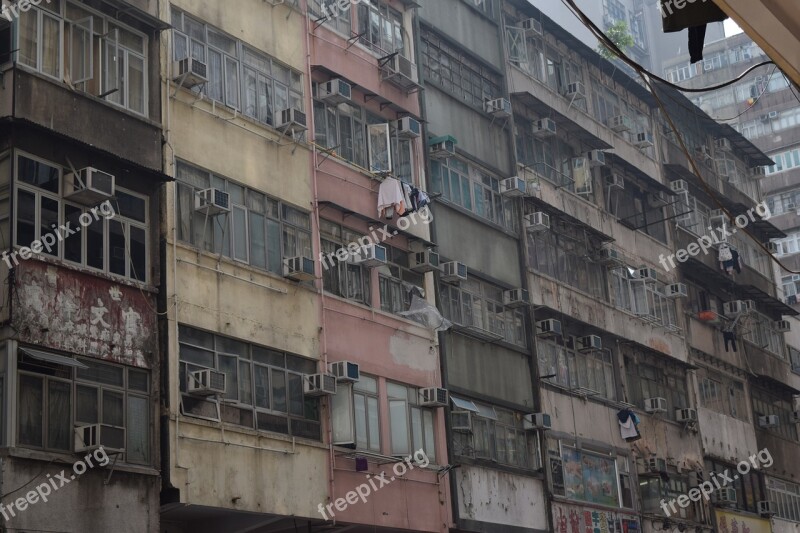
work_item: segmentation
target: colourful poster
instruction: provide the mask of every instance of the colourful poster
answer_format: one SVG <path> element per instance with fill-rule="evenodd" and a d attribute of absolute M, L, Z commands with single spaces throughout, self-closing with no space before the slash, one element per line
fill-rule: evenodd
<path fill-rule="evenodd" d="M 762 519 L 725 511 L 716 510 L 717 533 L 771 533 L 771 526 L 769 520 Z"/>
<path fill-rule="evenodd" d="M 562 454 L 565 494 L 567 498 L 578 500 L 590 503 L 615 507 L 618 505 L 618 494 L 615 459 L 582 452 L 572 448 L 564 447 Z"/>

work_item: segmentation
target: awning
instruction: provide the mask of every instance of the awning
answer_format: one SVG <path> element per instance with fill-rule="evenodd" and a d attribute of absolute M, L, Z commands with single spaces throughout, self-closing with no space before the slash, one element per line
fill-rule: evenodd
<path fill-rule="evenodd" d="M 493 407 L 485 405 L 479 404 L 475 404 L 478 409 L 479 416 L 493 420 L 497 420 L 498 418 L 496 413 Z"/>
<path fill-rule="evenodd" d="M 473 411 L 471 412 L 479 413 L 479 410 L 473 402 L 469 400 L 463 399 L 450 395 L 450 398 L 454 406 L 464 410 Z"/>
<path fill-rule="evenodd" d="M 20 347 L 20 350 L 28 356 L 38 360 L 71 367 L 83 369 L 88 369 L 89 367 L 77 360 L 73 358 L 25 347 Z"/>

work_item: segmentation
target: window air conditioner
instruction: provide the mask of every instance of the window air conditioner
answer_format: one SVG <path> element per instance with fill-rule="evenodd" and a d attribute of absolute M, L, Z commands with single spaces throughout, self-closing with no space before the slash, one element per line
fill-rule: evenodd
<path fill-rule="evenodd" d="M 77 175 L 72 172 L 65 174 L 64 179 L 64 196 L 68 199 L 86 206 L 95 206 L 113 197 L 115 193 L 115 176 L 92 167 L 87 167 L 78 171 Z"/>
<path fill-rule="evenodd" d="M 304 384 L 304 395 L 313 397 L 336 394 L 337 389 L 336 384 L 337 380 L 335 376 L 330 374 L 315 374 L 311 375 L 305 375 L 303 380 Z"/>
<path fill-rule="evenodd" d="M 230 212 L 230 199 L 228 193 L 219 189 L 213 188 L 198 190 L 195 195 L 195 210 L 208 216 L 214 216 L 222 213 L 226 213 Z"/>
<path fill-rule="evenodd" d="M 423 388 L 419 390 L 420 402 L 420 406 L 427 407 L 446 407 L 448 404 L 449 397 L 447 389 L 435 387 L 431 387 L 429 388 Z"/>
<path fill-rule="evenodd" d="M 190 57 L 188 57 L 173 62 L 173 81 L 180 84 L 186 88 L 191 88 L 208 82 L 207 69 L 207 64 Z"/>
<path fill-rule="evenodd" d="M 285 259 L 283 271 L 284 277 L 297 281 L 310 281 L 315 279 L 314 266 L 314 261 L 310 258 L 299 256 Z"/>
<path fill-rule="evenodd" d="M 644 404 L 645 411 L 652 414 L 655 413 L 663 413 L 667 411 L 667 401 L 665 398 L 657 397 L 645 399 Z"/>
<path fill-rule="evenodd" d="M 221 372 L 210 369 L 204 369 L 195 371 L 189 373 L 187 377 L 187 392 L 192 395 L 205 396 L 220 394 L 225 394 L 226 390 L 226 374 Z"/>
<path fill-rule="evenodd" d="M 126 431 L 124 427 L 120 427 L 97 423 L 99 424 L 81 425 L 75 427 L 74 451 L 77 453 L 87 452 L 102 448 L 108 453 L 124 453 L 126 448 Z"/>
<path fill-rule="evenodd" d="M 338 382 L 347 382 L 352 383 L 360 381 L 360 369 L 358 364 L 350 361 L 337 361 L 329 365 L 330 369 L 330 374 L 334 376 Z"/>

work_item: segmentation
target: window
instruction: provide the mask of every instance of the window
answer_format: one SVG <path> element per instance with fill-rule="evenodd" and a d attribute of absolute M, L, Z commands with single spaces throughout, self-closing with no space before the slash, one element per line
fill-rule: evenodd
<path fill-rule="evenodd" d="M 662 501 L 667 501 L 675 500 L 682 495 L 687 494 L 690 489 L 696 485 L 696 476 L 689 474 L 680 474 L 670 470 L 666 479 L 656 475 L 648 475 L 640 476 L 639 481 L 643 510 L 650 513 L 663 512 L 660 506 Z M 700 504 L 692 502 L 688 507 L 677 507 L 678 513 L 675 517 L 683 519 L 702 522 L 701 517 L 702 513 Z"/>
<path fill-rule="evenodd" d="M 381 451 L 378 383 L 377 378 L 366 375 L 362 373 L 358 382 L 351 384 L 338 383 L 337 392 L 332 399 L 333 440 L 335 445 L 354 447 L 360 450 Z"/>
<path fill-rule="evenodd" d="M 576 337 L 567 337 L 558 341 L 536 338 L 539 370 L 540 375 L 555 375 L 555 377 L 548 379 L 546 383 L 554 383 L 569 389 L 583 388 L 597 392 L 600 396 L 613 400 L 616 396 L 612 353 L 608 350 L 586 352 L 578 351 L 574 345 Z"/>
<path fill-rule="evenodd" d="M 180 161 L 177 165 L 177 202 L 178 238 L 202 249 L 223 255 L 258 268 L 282 274 L 282 259 L 298 256 L 312 257 L 310 218 L 308 214 L 259 192 Z M 211 187 L 227 191 L 230 196 L 230 213 L 213 216 L 207 216 L 194 210 L 195 195 L 199 191 Z"/>
<path fill-rule="evenodd" d="M 625 7 L 622 3 L 617 0 L 604 0 L 603 4 L 605 12 L 605 16 L 615 21 L 627 21 L 627 12 Z"/>
<path fill-rule="evenodd" d="M 625 178 L 625 188 L 614 190 L 609 201 L 609 212 L 618 218 L 619 222 L 630 229 L 642 232 L 658 240 L 663 243 L 667 243 L 666 228 L 664 221 L 664 209 L 650 207 L 648 198 L 651 192 L 644 188 L 637 186 L 635 181 Z M 608 167 L 603 167 L 602 172 L 603 176 L 609 176 L 613 171 Z"/>
<path fill-rule="evenodd" d="M 444 161 L 431 161 L 431 187 L 433 192 L 439 192 L 450 202 L 511 231 L 519 231 L 519 216 L 518 205 L 510 198 L 504 198 L 500 193 L 500 179 L 478 167 L 458 158 L 451 157 Z"/>
<path fill-rule="evenodd" d="M 716 460 L 706 458 L 705 463 L 705 472 L 707 481 L 711 481 L 712 474 L 716 474 L 718 479 L 723 479 L 720 474 L 727 474 L 730 478 L 734 478 L 732 482 L 728 482 L 727 485 L 735 489 L 736 493 L 737 503 L 732 506 L 736 509 L 754 513 L 758 512 L 757 503 L 764 500 L 764 479 L 762 474 L 756 469 L 752 469 L 745 475 L 741 475 L 737 474 L 736 466 L 728 463 L 722 463 Z"/>
<path fill-rule="evenodd" d="M 472 431 L 460 431 L 452 433 L 454 454 L 458 456 L 490 461 L 505 465 L 526 469 L 537 469 L 541 467 L 540 443 L 538 433 L 525 431 L 522 425 L 522 414 L 512 411 L 470 401 L 463 401 L 462 405 L 468 405 Z"/>
<path fill-rule="evenodd" d="M 618 308 L 632 313 L 643 320 L 675 332 L 679 328 L 677 321 L 677 310 L 675 301 L 666 297 L 664 283 L 660 282 L 650 282 L 640 278 L 637 270 L 625 266 L 611 269 L 611 281 L 614 298 L 614 305 Z"/>
<path fill-rule="evenodd" d="M 753 344 L 762 349 L 767 351 L 780 358 L 785 360 L 785 345 L 784 334 L 775 329 L 775 322 L 768 317 L 756 311 L 754 311 L 749 314 L 743 338 Z"/>
<path fill-rule="evenodd" d="M 800 352 L 797 348 L 791 347 L 787 347 L 792 368 L 793 371 L 800 373 Z"/>
<path fill-rule="evenodd" d="M 381 142 L 385 137 L 385 127 L 389 132 L 389 151 L 382 150 L 381 169 L 388 169 L 398 179 L 410 184 L 414 183 L 414 176 L 412 159 L 413 141 L 399 137 L 395 123 L 369 112 L 364 108 L 351 103 L 344 103 L 331 106 L 315 99 L 314 104 L 315 128 L 315 141 L 318 145 L 332 150 L 335 155 L 361 168 L 377 172 L 378 151 L 374 150 L 373 159 L 370 159 L 370 142 L 366 133 L 371 125 L 379 132 Z"/>
<path fill-rule="evenodd" d="M 17 412 L 18 424 L 18 442 L 19 446 L 62 452 L 73 452 L 75 426 L 101 423 L 108 426 L 106 438 L 116 441 L 126 450 L 122 458 L 127 463 L 150 464 L 150 423 L 149 371 L 100 362 L 94 359 L 83 358 L 77 359 L 85 368 L 78 368 L 31 358 L 22 349 L 19 353 L 18 371 L 19 404 Z"/>
<path fill-rule="evenodd" d="M 775 154 L 771 154 L 769 157 L 775 162 L 775 165 L 766 167 L 766 174 L 769 175 L 786 171 L 800 166 L 800 148 L 793 148 L 793 149 Z"/>
<path fill-rule="evenodd" d="M 358 21 L 358 33 L 361 37 L 359 42 L 383 57 L 398 51 L 404 57 L 409 58 L 409 52 L 406 48 L 406 39 L 403 24 L 402 14 L 381 2 L 373 2 L 365 3 L 358 3 L 357 17 Z"/>
<path fill-rule="evenodd" d="M 496 0 L 463 0 L 466 4 L 476 9 L 488 17 L 493 19 L 497 8 L 496 4 Z"/>
<path fill-rule="evenodd" d="M 57 237 L 55 227 L 67 223 L 74 234 L 68 236 L 66 231 L 60 231 L 64 242 L 56 242 L 55 246 L 43 249 L 42 254 L 136 281 L 147 282 L 149 273 L 148 248 L 148 198 L 116 187 L 115 196 L 110 202 L 113 212 L 106 217 L 104 209 L 84 207 L 61 198 L 60 187 L 63 172 L 60 166 L 19 153 L 16 156 L 16 218 L 14 242 L 17 247 L 30 247 L 33 242 L 49 234 Z"/>
<path fill-rule="evenodd" d="M 776 504 L 776 516 L 783 519 L 796 522 L 800 522 L 800 485 L 794 483 L 773 478 L 767 478 L 766 483 L 768 499 Z"/>
<path fill-rule="evenodd" d="M 657 359 L 641 353 L 637 356 L 638 362 L 629 356 L 625 356 L 625 365 L 629 395 L 628 401 L 643 410 L 645 400 L 651 398 L 665 398 L 667 402 L 667 411 L 666 418 L 674 420 L 676 410 L 690 407 L 687 393 L 686 376 L 685 369 L 674 363 Z"/>
<path fill-rule="evenodd" d="M 180 359 L 179 379 L 182 396 L 182 414 L 189 416 L 217 420 L 217 406 L 223 422 L 250 428 L 317 440 L 321 439 L 318 398 L 304 396 L 303 376 L 316 373 L 317 365 L 316 361 L 202 331 L 187 326 L 179 325 Z M 213 369 L 226 374 L 226 391 L 219 406 L 210 400 L 186 394 L 189 373 L 205 368 Z"/>
<path fill-rule="evenodd" d="M 386 383 L 387 389 L 390 430 L 390 447 L 392 455 L 407 455 L 421 449 L 435 463 L 434 422 L 434 411 L 419 406 L 419 389 L 391 382 Z"/>
<path fill-rule="evenodd" d="M 769 210 L 772 216 L 775 216 L 788 213 L 795 214 L 800 208 L 800 189 L 796 189 L 787 191 L 767 197 L 766 199 Z M 800 163 L 800 148 L 795 153 L 796 160 Z"/>
<path fill-rule="evenodd" d="M 371 303 L 370 288 L 371 270 L 366 267 L 346 261 L 335 260 L 329 267 L 327 261 L 323 266 L 323 284 L 324 290 L 336 295 L 368 305 Z M 322 253 L 323 257 L 336 257 L 337 252 L 342 249 L 347 250 L 347 245 L 351 243 L 357 243 L 363 236 L 332 222 L 321 219 L 320 224 Z"/>
<path fill-rule="evenodd" d="M 763 430 L 794 441 L 798 441 L 797 427 L 792 418 L 792 407 L 791 394 L 786 398 L 759 388 L 753 387 L 751 390 L 751 397 L 753 405 L 754 417 L 754 422 L 758 428 L 759 416 L 777 415 L 779 420 L 779 426 L 772 428 L 764 428 Z"/>
<path fill-rule="evenodd" d="M 284 109 L 293 108 L 303 110 L 303 79 L 302 74 L 253 49 L 236 39 L 173 8 L 172 13 L 173 37 L 173 59 L 179 60 L 190 56 L 195 59 L 207 64 L 208 82 L 204 88 L 208 97 L 229 107 L 239 110 L 246 116 L 270 126 L 276 126 L 275 118 Z"/>
<path fill-rule="evenodd" d="M 607 269 L 598 263 L 586 260 L 586 256 L 593 256 L 599 245 L 588 238 L 581 227 L 568 223 L 562 219 L 550 216 L 551 230 L 534 234 L 529 232 L 527 236 L 528 241 L 527 252 L 530 267 L 538 272 L 556 279 L 599 300 L 608 301 L 606 275 Z"/>
<path fill-rule="evenodd" d="M 484 101 L 501 97 L 502 77 L 494 70 L 468 55 L 439 37 L 429 29 L 423 27 L 421 31 L 422 35 L 420 43 L 421 47 L 422 71 L 424 78 L 454 97 L 462 100 L 466 103 L 483 111 Z"/>
<path fill-rule="evenodd" d="M 20 12 L 18 37 L 18 63 L 61 81 L 64 77 L 70 80 L 71 86 L 94 95 L 103 94 L 106 101 L 141 115 L 147 115 L 147 75 L 148 65 L 146 36 L 80 4 L 58 0 L 53 0 Z"/>
<path fill-rule="evenodd" d="M 560 496 L 573 500 L 612 507 L 621 507 L 619 484 L 620 480 L 626 483 L 626 488 L 630 487 L 630 480 L 626 461 L 619 461 L 620 456 L 591 451 L 587 449 L 578 449 L 573 442 L 568 444 L 558 441 L 550 441 L 548 455 L 553 493 Z M 631 495 L 623 495 L 623 502 L 631 502 Z M 626 469 L 624 473 L 618 469 L 620 464 Z"/>
<path fill-rule="evenodd" d="M 785 238 L 774 241 L 777 244 L 778 248 L 777 256 L 791 255 L 800 252 L 800 231 L 788 234 Z"/>
<path fill-rule="evenodd" d="M 312 0 L 309 2 L 312 12 L 313 19 L 323 19 L 323 23 L 328 25 L 333 29 L 341 33 L 349 38 L 352 34 L 352 12 L 351 7 L 353 4 L 348 1 L 344 9 L 339 8 L 339 0 Z"/>
<path fill-rule="evenodd" d="M 408 270 L 408 252 L 383 244 L 387 248 L 388 264 L 378 268 L 378 273 L 381 309 L 386 312 L 397 313 L 408 310 L 413 294 L 424 298 L 424 275 Z"/>
<path fill-rule="evenodd" d="M 701 369 L 698 375 L 700 386 L 700 398 L 702 406 L 712 410 L 741 420 L 748 421 L 748 412 L 743 383 L 718 373 L 705 369 Z"/>
<path fill-rule="evenodd" d="M 442 305 L 442 314 L 451 321 L 466 328 L 472 328 L 492 333 L 509 343 L 522 347 L 526 346 L 526 342 L 524 323 L 524 315 L 521 310 L 506 309 L 503 304 L 503 289 L 471 277 L 457 286 L 441 283 L 439 288 Z"/>

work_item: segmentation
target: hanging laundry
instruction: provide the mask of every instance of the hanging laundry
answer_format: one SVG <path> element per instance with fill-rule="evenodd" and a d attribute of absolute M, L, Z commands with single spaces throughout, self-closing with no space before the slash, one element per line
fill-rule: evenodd
<path fill-rule="evenodd" d="M 703 51 L 707 23 L 722 21 L 727 18 L 727 14 L 712 2 L 693 2 L 685 3 L 679 8 L 674 0 L 660 0 L 660 6 L 662 17 L 662 26 L 665 33 L 678 31 L 688 28 L 688 47 L 690 54 L 690 62 L 695 63 L 703 59 Z"/>
<path fill-rule="evenodd" d="M 406 206 L 406 201 L 401 182 L 396 179 L 388 176 L 381 184 L 378 194 L 378 205 L 377 205 L 379 217 L 388 219 L 390 221 L 393 217 L 396 210 L 398 216 L 402 216 L 405 212 Z"/>
<path fill-rule="evenodd" d="M 725 352 L 729 352 L 729 344 L 730 344 L 733 352 L 737 352 L 736 337 L 735 329 L 729 331 L 723 331 L 723 336 L 725 348 Z"/>
<path fill-rule="evenodd" d="M 621 437 L 627 442 L 632 442 L 641 439 L 641 436 L 638 429 L 638 425 L 640 421 L 637 415 L 629 409 L 622 409 L 617 414 Z"/>
<path fill-rule="evenodd" d="M 734 270 L 740 275 L 742 271 L 742 265 L 741 256 L 735 248 L 729 247 L 726 255 L 730 255 L 729 259 L 724 260 L 720 259 L 720 269 L 724 271 L 728 275 L 733 275 Z"/>
<path fill-rule="evenodd" d="M 719 247 L 718 261 L 722 262 L 727 261 L 732 259 L 732 255 L 730 246 L 726 243 L 722 243 Z"/>

